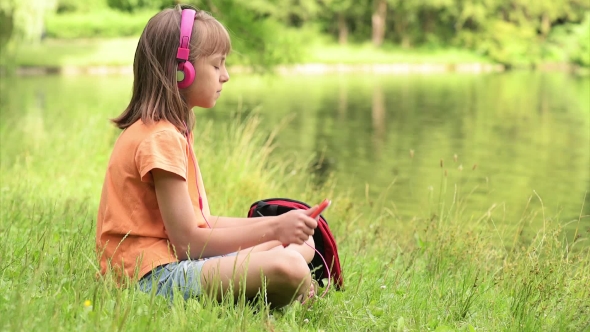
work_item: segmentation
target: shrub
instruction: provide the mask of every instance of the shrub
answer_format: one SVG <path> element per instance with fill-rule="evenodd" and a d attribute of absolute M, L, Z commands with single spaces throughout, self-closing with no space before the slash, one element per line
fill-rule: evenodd
<path fill-rule="evenodd" d="M 132 14 L 118 11 L 105 9 L 100 11 L 83 13 L 68 13 L 53 15 L 47 18 L 46 25 L 46 37 L 67 39 L 86 38 L 105 38 L 118 37 L 139 36 L 143 30 L 147 22 L 155 13 L 154 11 L 146 11 L 136 12 Z"/>

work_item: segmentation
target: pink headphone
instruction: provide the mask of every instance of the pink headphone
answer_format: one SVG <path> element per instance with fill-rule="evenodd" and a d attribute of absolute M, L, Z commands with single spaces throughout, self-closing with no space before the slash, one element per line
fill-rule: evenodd
<path fill-rule="evenodd" d="M 182 9 L 180 28 L 180 43 L 176 57 L 179 62 L 177 69 L 177 71 L 183 73 L 183 79 L 177 82 L 180 89 L 186 88 L 190 86 L 194 80 L 195 76 L 195 70 L 189 59 L 189 47 L 196 11 L 192 9 Z"/>

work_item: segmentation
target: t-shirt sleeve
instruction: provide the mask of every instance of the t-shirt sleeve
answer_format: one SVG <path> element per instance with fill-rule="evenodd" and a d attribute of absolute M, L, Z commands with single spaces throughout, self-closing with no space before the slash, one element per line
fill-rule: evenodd
<path fill-rule="evenodd" d="M 178 175 L 186 180 L 188 163 L 186 155 L 186 142 L 182 136 L 174 131 L 165 130 L 154 133 L 140 143 L 135 154 L 135 162 L 140 174 L 142 182 L 152 183 L 153 179 L 150 171 L 156 168 L 164 170 Z"/>

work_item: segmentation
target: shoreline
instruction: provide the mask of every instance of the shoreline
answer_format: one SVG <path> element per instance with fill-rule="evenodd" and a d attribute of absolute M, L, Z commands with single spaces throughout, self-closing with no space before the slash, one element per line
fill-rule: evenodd
<path fill-rule="evenodd" d="M 275 73 L 282 75 L 312 75 L 366 73 L 384 75 L 423 74 L 458 73 L 470 73 L 474 74 L 503 72 L 511 70 L 500 64 L 476 63 L 422 63 L 358 64 L 334 64 L 312 63 L 275 66 Z M 110 75 L 133 75 L 133 65 L 98 65 L 96 66 L 21 66 L 10 70 L 17 76 L 34 76 L 57 75 L 69 76 L 84 75 L 95 75 L 99 76 Z M 586 72 L 586 68 L 580 68 L 567 64 L 541 64 L 529 70 L 544 71 L 577 72 Z M 251 74 L 256 72 L 250 67 L 236 65 L 228 68 L 232 73 L 243 74 Z M 6 68 L 0 68 L 0 72 L 4 77 L 7 72 Z"/>

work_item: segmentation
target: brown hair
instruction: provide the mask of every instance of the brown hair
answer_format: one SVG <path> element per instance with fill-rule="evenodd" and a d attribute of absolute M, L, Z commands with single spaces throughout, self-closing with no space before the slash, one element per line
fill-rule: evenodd
<path fill-rule="evenodd" d="M 119 129 L 125 129 L 140 119 L 145 123 L 155 122 L 161 120 L 165 120 L 171 123 L 182 132 L 189 131 L 194 126 L 195 118 L 194 114 L 180 93 L 177 83 L 177 65 L 176 54 L 179 46 L 180 28 L 180 21 L 182 9 L 196 9 L 195 21 L 191 38 L 189 60 L 194 64 L 197 59 L 217 54 L 228 54 L 231 50 L 231 43 L 229 35 L 225 27 L 208 13 L 186 5 L 178 5 L 173 8 L 163 10 L 149 20 L 138 42 L 133 65 L 134 80 L 131 100 L 124 112 L 116 118 L 111 120 Z"/>

